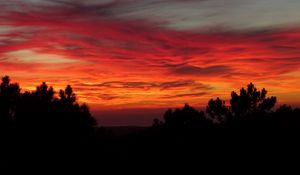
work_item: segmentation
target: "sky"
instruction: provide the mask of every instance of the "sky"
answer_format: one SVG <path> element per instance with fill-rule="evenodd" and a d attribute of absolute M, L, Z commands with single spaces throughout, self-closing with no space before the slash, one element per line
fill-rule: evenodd
<path fill-rule="evenodd" d="M 77 95 L 79 102 L 89 104 L 93 113 L 109 125 L 118 124 L 118 117 L 122 117 L 122 123 L 130 115 L 134 120 L 129 119 L 127 124 L 144 124 L 146 119 L 141 117 L 143 113 L 159 115 L 157 111 L 162 111 L 170 107 L 179 107 L 186 103 L 199 107 L 205 106 L 210 98 L 220 97 L 225 100 L 229 100 L 231 91 L 237 91 L 252 81 L 259 89 L 265 87 L 271 95 L 277 96 L 280 104 L 284 103 L 299 106 L 300 92 L 300 0 L 156 0 L 8 0 L 0 0 L 0 76 L 9 75 L 14 82 L 18 82 L 24 90 L 34 90 L 36 86 L 45 81 L 57 90 L 64 88 L 67 84 L 71 84 Z M 134 111 L 138 111 L 137 116 L 133 116 Z"/>

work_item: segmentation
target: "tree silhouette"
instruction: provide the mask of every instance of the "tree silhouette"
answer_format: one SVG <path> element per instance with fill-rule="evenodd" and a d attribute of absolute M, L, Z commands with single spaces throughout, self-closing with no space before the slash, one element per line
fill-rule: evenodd
<path fill-rule="evenodd" d="M 246 88 L 241 88 L 239 94 L 233 91 L 231 94 L 230 106 L 226 106 L 224 101 L 219 98 L 214 99 L 210 99 L 206 107 L 206 113 L 208 117 L 206 117 L 204 111 L 198 111 L 191 107 L 187 104 L 181 109 L 178 108 L 174 110 L 170 109 L 165 112 L 163 121 L 156 119 L 153 122 L 153 128 L 208 128 L 212 126 L 240 128 L 269 128 L 296 127 L 296 126 L 300 127 L 299 109 L 297 107 L 294 111 L 292 107 L 284 105 L 279 108 L 275 111 L 272 111 L 278 99 L 275 96 L 267 97 L 267 91 L 264 87 L 262 90 L 258 90 L 253 83 L 249 83 Z"/>
<path fill-rule="evenodd" d="M 36 92 L 35 90 L 34 95 L 36 95 L 42 103 L 43 102 L 48 103 L 52 102 L 54 94 L 54 92 L 53 87 L 48 87 L 48 86 L 44 81 L 41 85 L 36 87 Z"/>
<path fill-rule="evenodd" d="M 10 83 L 9 76 L 2 77 L 2 82 L 0 86 L 0 119 L 1 125 L 6 126 L 10 123 L 16 123 L 18 127 L 27 128 L 66 128 L 70 128 L 84 130 L 91 130 L 97 125 L 96 120 L 92 116 L 87 105 L 85 104 L 81 105 L 77 103 L 75 94 L 71 86 L 69 85 L 63 90 L 59 90 L 59 98 L 55 98 L 55 92 L 52 86 L 48 86 L 44 81 L 41 85 L 37 86 L 35 91 L 31 92 L 27 91 L 21 94 L 19 85 Z"/>
<path fill-rule="evenodd" d="M 212 125 L 212 121 L 205 117 L 205 115 L 203 111 L 199 111 L 195 109 L 187 104 L 185 104 L 183 108 L 180 109 L 178 108 L 173 111 L 172 109 L 167 110 L 164 115 L 164 121 L 154 120 L 154 122 L 153 126 L 162 126 L 165 128 L 175 129 L 178 128 L 206 128 L 211 126 Z"/>
<path fill-rule="evenodd" d="M 276 97 L 268 97 L 265 89 L 259 90 L 251 83 L 245 88 L 240 89 L 240 93 L 232 92 L 229 106 L 219 98 L 209 100 L 206 108 L 206 112 L 198 110 L 186 104 L 181 108 L 170 109 L 165 112 L 162 120 L 154 119 L 152 128 L 144 128 L 131 134 L 115 134 L 114 129 L 106 128 L 95 129 L 97 123 L 90 113 L 89 107 L 85 104 L 80 105 L 71 85 L 67 85 L 65 89 L 56 94 L 53 88 L 44 82 L 33 91 L 22 92 L 17 83 L 11 83 L 9 76 L 4 76 L 0 85 L 0 134 L 4 135 L 1 144 L 6 146 L 0 149 L 2 155 L 14 159 L 18 154 L 22 157 L 29 157 L 36 156 L 34 160 L 48 159 L 53 154 L 50 150 L 54 152 L 53 157 L 60 159 L 61 155 L 70 150 L 67 155 L 68 161 L 79 162 L 86 162 L 89 158 L 102 156 L 101 160 L 114 162 L 118 159 L 124 160 L 147 158 L 151 157 L 156 159 L 164 157 L 163 161 L 178 160 L 173 158 L 183 157 L 184 161 L 189 155 L 201 155 L 203 160 L 207 161 L 206 157 L 216 159 L 221 155 L 232 156 L 236 151 L 238 155 L 244 155 L 242 151 L 249 151 L 243 146 L 250 144 L 252 150 L 254 145 L 260 145 L 263 141 L 273 137 L 277 144 L 281 133 L 290 129 L 300 130 L 300 109 L 286 105 L 282 105 L 274 111 L 272 110 L 276 103 Z M 287 135 L 283 135 L 285 144 Z M 16 150 L 23 150 L 11 155 Z M 275 133 L 279 128 L 280 134 Z M 297 140 L 297 136 L 290 138 Z M 258 150 L 265 150 L 258 146 Z M 289 133 L 299 133 L 294 131 Z M 81 158 L 79 153 L 83 153 Z"/>
<path fill-rule="evenodd" d="M 6 124 L 6 126 L 14 120 L 15 116 L 15 112 L 17 105 L 17 103 L 20 97 L 20 88 L 18 84 L 16 83 L 10 83 L 10 78 L 7 76 L 6 76 L 2 78 L 2 81 L 0 87 L 0 125 L 5 126 Z"/>
<path fill-rule="evenodd" d="M 296 128 L 300 129 L 300 117 L 299 108 L 294 109 L 290 106 L 284 104 L 279 107 L 274 114 L 274 118 L 272 122 L 273 126 L 271 127 L 280 128 Z"/>
<path fill-rule="evenodd" d="M 91 128 L 95 126 L 96 126 L 96 122 L 91 115 L 88 107 L 86 104 L 80 105 L 76 102 L 76 96 L 71 86 L 69 85 L 68 84 L 64 91 L 60 89 L 59 95 L 60 99 L 56 99 L 55 103 L 56 107 L 58 110 L 56 116 L 61 116 L 62 122 L 66 126 L 74 127 L 79 128 Z"/>
<path fill-rule="evenodd" d="M 214 121 L 219 122 L 219 123 L 224 121 L 225 120 L 227 115 L 228 115 L 229 110 L 228 107 L 225 106 L 225 101 L 222 101 L 219 97 L 215 100 L 211 99 L 211 101 L 210 99 L 206 108 L 206 112 Z"/>
<path fill-rule="evenodd" d="M 76 102 L 76 96 L 73 92 L 73 90 L 71 86 L 69 85 L 67 85 L 67 88 L 66 86 L 65 91 L 61 90 L 60 90 L 59 94 L 61 102 L 63 103 L 67 103 L 71 105 L 75 102 Z"/>
<path fill-rule="evenodd" d="M 230 101 L 232 113 L 233 115 L 238 117 L 250 115 L 258 111 L 265 112 L 269 111 L 271 109 L 275 106 L 277 98 L 275 97 L 266 98 L 267 92 L 264 88 L 260 91 L 255 87 L 253 83 L 250 83 L 247 87 L 247 89 L 244 88 L 240 89 L 240 95 L 233 91 L 231 94 L 231 99 Z"/>

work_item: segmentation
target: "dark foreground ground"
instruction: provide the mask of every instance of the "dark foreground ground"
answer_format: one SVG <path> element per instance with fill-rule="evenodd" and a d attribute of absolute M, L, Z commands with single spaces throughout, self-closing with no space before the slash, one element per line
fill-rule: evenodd
<path fill-rule="evenodd" d="M 125 167 L 130 169 L 134 169 L 144 167 L 153 170 L 171 165 L 174 170 L 185 167 L 195 168 L 199 170 L 203 169 L 228 168 L 244 167 L 244 170 L 262 167 L 267 167 L 269 163 L 272 169 L 279 168 L 286 164 L 295 168 L 299 167 L 299 133 L 295 130 L 228 130 L 224 129 L 204 130 L 185 130 L 161 131 L 143 127 L 111 127 L 107 128 L 99 128 L 97 135 L 77 135 L 72 133 L 57 131 L 58 132 L 38 129 L 25 129 L 8 133 L 2 132 L 1 141 L 1 168 L 18 169 L 30 169 L 34 170 L 38 167 L 44 169 L 69 168 L 74 170 L 78 169 L 99 170 L 101 169 L 118 170 Z"/>

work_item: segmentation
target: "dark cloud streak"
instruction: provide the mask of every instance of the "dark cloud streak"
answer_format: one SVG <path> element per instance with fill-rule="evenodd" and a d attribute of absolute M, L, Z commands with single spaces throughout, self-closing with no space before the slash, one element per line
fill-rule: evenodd
<path fill-rule="evenodd" d="M 212 88 L 210 86 L 195 82 L 196 81 L 190 80 L 182 80 L 180 81 L 160 82 L 125 82 L 117 81 L 107 82 L 96 84 L 78 84 L 78 86 L 87 87 L 95 87 L 99 88 L 103 87 L 108 88 L 135 89 L 144 89 L 157 88 L 161 90 L 165 90 L 174 88 L 183 87 L 197 86 L 198 89 L 209 90 Z"/>

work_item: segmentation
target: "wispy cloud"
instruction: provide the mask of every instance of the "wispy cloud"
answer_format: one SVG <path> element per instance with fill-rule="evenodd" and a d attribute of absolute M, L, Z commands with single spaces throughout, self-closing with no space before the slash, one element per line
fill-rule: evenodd
<path fill-rule="evenodd" d="M 198 83 L 192 80 L 182 80 L 184 81 L 178 80 L 180 81 L 161 82 L 123 82 L 119 81 L 105 82 L 98 84 L 87 84 L 83 83 L 78 85 L 82 86 L 91 87 L 95 87 L 102 88 L 100 87 L 111 88 L 119 88 L 124 89 L 122 88 L 135 89 L 147 89 L 156 88 L 162 90 L 166 90 L 172 88 L 189 87 L 194 86 L 201 87 L 204 89 L 202 90 L 207 90 L 211 89 L 209 86 Z"/>
<path fill-rule="evenodd" d="M 39 83 L 37 77 L 46 78 L 50 80 L 60 88 L 65 83 L 72 83 L 78 91 L 79 98 L 83 101 L 103 105 L 105 101 L 110 101 L 112 105 L 158 105 L 170 103 L 178 104 L 182 102 L 177 97 L 188 98 L 193 102 L 204 104 L 208 99 L 208 94 L 222 96 L 231 90 L 251 81 L 256 82 L 263 86 L 269 87 L 284 98 L 286 93 L 299 92 L 300 88 L 299 78 L 300 66 L 300 33 L 299 24 L 297 20 L 300 16 L 299 8 L 300 2 L 293 0 L 280 1 L 278 0 L 242 1 L 230 0 L 226 1 L 212 0 L 207 1 L 159 0 L 140 1 L 134 0 L 119 1 L 115 0 L 96 1 L 50 0 L 7 1 L 0 0 L 1 9 L 0 16 L 0 68 L 2 73 L 9 74 L 28 88 L 34 83 Z M 293 83 L 293 87 L 285 85 Z M 195 96 L 204 97 L 200 99 Z"/>
<path fill-rule="evenodd" d="M 200 67 L 188 65 L 185 65 L 177 67 L 173 70 L 175 74 L 182 75 L 189 75 L 202 76 L 200 75 L 209 76 L 216 76 L 220 75 L 229 74 L 231 73 L 231 71 L 230 67 L 226 66 L 217 65 L 215 66 L 204 67 Z"/>

